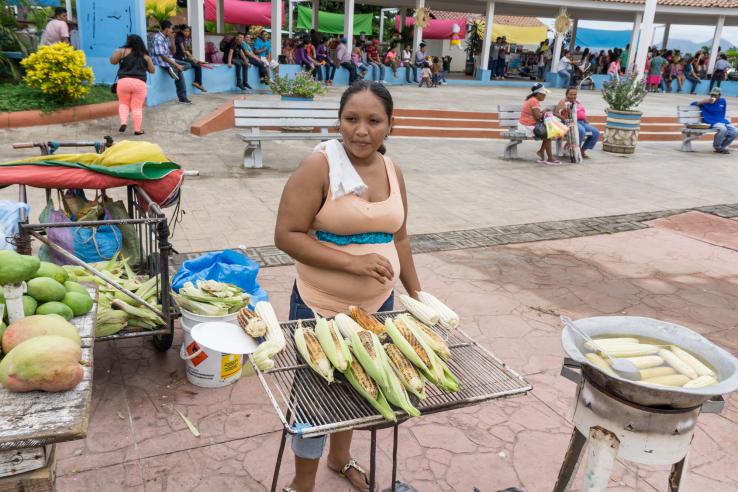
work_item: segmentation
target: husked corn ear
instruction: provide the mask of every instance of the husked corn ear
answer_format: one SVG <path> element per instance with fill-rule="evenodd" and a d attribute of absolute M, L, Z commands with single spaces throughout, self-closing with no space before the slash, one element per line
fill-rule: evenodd
<path fill-rule="evenodd" d="M 253 354 L 250 356 L 260 371 L 265 371 L 274 368 L 274 361 L 271 359 L 281 350 L 277 342 L 267 340 L 259 345 Z"/>
<path fill-rule="evenodd" d="M 644 369 L 656 367 L 664 365 L 664 360 L 660 356 L 654 355 L 649 355 L 647 356 L 633 357 L 624 359 L 631 361 L 638 369 Z"/>
<path fill-rule="evenodd" d="M 711 375 L 703 375 L 684 384 L 682 388 L 699 388 L 711 386 L 717 383 L 717 379 Z"/>
<path fill-rule="evenodd" d="M 658 346 L 647 344 L 626 344 L 618 345 L 604 349 L 599 348 L 596 350 L 607 352 L 608 355 L 612 357 L 624 357 L 626 358 L 657 354 L 660 350 Z"/>
<path fill-rule="evenodd" d="M 637 344 L 641 343 L 637 338 L 627 337 L 618 337 L 616 338 L 604 338 L 594 339 L 591 341 L 585 342 L 585 347 L 591 350 L 607 350 L 615 346 Z M 595 343 L 599 347 L 595 349 Z"/>
<path fill-rule="evenodd" d="M 641 380 L 645 380 L 658 377 L 672 375 L 677 373 L 673 368 L 669 367 L 652 367 L 654 368 L 641 369 L 640 374 Z"/>
<path fill-rule="evenodd" d="M 361 308 L 356 306 L 349 306 L 349 312 L 354 321 L 364 329 L 370 331 L 376 335 L 379 335 L 384 332 L 384 326 L 373 316 L 369 314 Z"/>
<path fill-rule="evenodd" d="M 254 312 L 263 320 L 267 327 L 267 331 L 265 336 L 267 340 L 273 341 L 279 345 L 280 351 L 284 349 L 286 345 L 286 341 L 282 330 L 275 312 L 271 304 L 266 301 L 259 301 L 255 306 Z"/>
<path fill-rule="evenodd" d="M 350 339 L 351 335 L 355 332 L 363 329 L 356 321 L 347 315 L 343 313 L 338 313 L 334 318 L 334 322 L 336 326 L 340 332 L 346 339 Z"/>
<path fill-rule="evenodd" d="M 256 313 L 249 308 L 245 307 L 240 310 L 237 315 L 237 319 L 242 329 L 249 335 L 253 337 L 263 337 L 267 331 L 267 325 Z"/>
<path fill-rule="evenodd" d="M 329 382 L 333 382 L 333 369 L 312 329 L 303 327 L 301 323 L 298 323 L 298 327 L 295 331 L 294 338 L 295 344 L 300 354 L 307 364 L 317 373 Z"/>
<path fill-rule="evenodd" d="M 616 376 L 615 372 L 611 368 L 609 364 L 606 359 L 595 353 L 588 353 L 584 355 L 590 363 L 592 365 L 602 370 L 609 375 Z"/>
<path fill-rule="evenodd" d="M 397 329 L 403 337 L 408 342 L 425 366 L 430 366 L 431 362 L 429 356 L 420 343 L 415 335 L 403 319 L 399 319 L 395 324 Z"/>
<path fill-rule="evenodd" d="M 686 376 L 690 379 L 696 379 L 698 376 L 697 372 L 674 353 L 670 350 L 662 349 L 658 353 L 659 357 L 660 355 L 668 365 L 674 368 L 677 372 Z"/>
<path fill-rule="evenodd" d="M 438 314 L 440 325 L 447 329 L 454 329 L 458 327 L 460 323 L 460 319 L 458 315 L 445 304 L 428 292 L 419 291 L 417 294 L 420 301 L 424 304 L 432 308 Z"/>
<path fill-rule="evenodd" d="M 415 317 L 422 322 L 432 326 L 439 322 L 439 314 L 431 307 L 404 294 L 399 294 L 398 297 L 403 306 Z"/>
<path fill-rule="evenodd" d="M 682 374 L 673 374 L 671 375 L 663 376 L 652 378 L 643 381 L 641 382 L 652 384 L 664 386 L 673 386 L 675 387 L 684 385 L 690 381 L 690 378 Z"/>
<path fill-rule="evenodd" d="M 384 346 L 385 351 L 393 368 L 403 384 L 406 388 L 421 399 L 425 398 L 424 387 L 423 380 L 414 367 L 402 353 L 396 345 L 390 343 Z"/>
<path fill-rule="evenodd" d="M 686 364 L 690 366 L 699 376 L 715 376 L 715 372 L 695 357 L 686 351 L 677 346 L 671 345 L 671 351 Z"/>
<path fill-rule="evenodd" d="M 397 316 L 408 325 L 413 325 L 421 335 L 429 346 L 438 354 L 444 358 L 447 359 L 451 357 L 451 352 L 446 341 L 439 335 L 425 324 L 406 314 Z"/>

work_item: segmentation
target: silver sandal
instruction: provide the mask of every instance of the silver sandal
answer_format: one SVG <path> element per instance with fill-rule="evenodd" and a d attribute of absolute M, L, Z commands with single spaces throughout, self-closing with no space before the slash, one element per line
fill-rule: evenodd
<path fill-rule="evenodd" d="M 353 469 L 359 473 L 362 477 L 367 487 L 369 486 L 369 481 L 367 473 L 359 466 L 357 461 L 355 458 L 351 458 L 347 464 L 343 466 L 338 475 L 342 477 L 349 481 L 353 487 L 353 483 L 350 479 L 346 474 L 350 469 Z"/>

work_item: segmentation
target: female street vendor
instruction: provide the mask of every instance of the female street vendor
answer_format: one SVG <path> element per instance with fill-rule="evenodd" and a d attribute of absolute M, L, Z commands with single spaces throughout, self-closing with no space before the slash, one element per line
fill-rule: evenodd
<path fill-rule="evenodd" d="M 399 168 L 386 156 L 383 141 L 389 136 L 392 124 L 393 102 L 388 90 L 382 84 L 359 80 L 342 94 L 338 116 L 342 143 L 336 140 L 321 143 L 302 162 L 286 183 L 280 202 L 275 233 L 275 245 L 295 259 L 297 276 L 290 303 L 290 319 L 314 318 L 312 310 L 323 316 L 332 316 L 355 304 L 370 313 L 393 310 L 393 289 L 398 279 L 413 298 L 421 289 L 415 268 L 406 229 L 407 201 L 404 180 Z M 295 475 L 286 492 L 307 492 L 313 490 L 318 465 L 326 440 L 325 436 L 306 438 L 296 436 L 291 440 L 295 456 Z M 350 454 L 352 431 L 331 433 L 328 467 L 347 479 L 357 490 L 368 490 L 367 474 Z"/>

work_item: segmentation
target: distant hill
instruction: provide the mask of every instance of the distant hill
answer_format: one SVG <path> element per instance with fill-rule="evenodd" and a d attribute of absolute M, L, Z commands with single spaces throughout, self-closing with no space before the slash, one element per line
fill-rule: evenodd
<path fill-rule="evenodd" d="M 693 53 L 705 46 L 711 47 L 712 43 L 712 40 L 708 40 L 703 42 L 695 42 L 683 39 L 676 39 L 670 38 L 666 46 L 670 49 L 678 49 L 682 53 Z M 722 38 L 720 45 L 723 51 L 732 47 L 733 43 Z M 661 42 L 654 44 L 661 49 Z"/>

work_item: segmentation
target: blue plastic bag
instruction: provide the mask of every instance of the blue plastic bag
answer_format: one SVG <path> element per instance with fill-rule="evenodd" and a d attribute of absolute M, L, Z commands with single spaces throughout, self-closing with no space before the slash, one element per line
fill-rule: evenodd
<path fill-rule="evenodd" d="M 73 229 L 73 247 L 75 256 L 83 261 L 87 263 L 93 263 L 111 260 L 121 251 L 123 240 L 121 233 L 117 226 L 111 225 L 106 225 L 95 227 L 78 227 Z"/>
<path fill-rule="evenodd" d="M 185 261 L 172 279 L 172 289 L 177 293 L 187 281 L 194 283 L 198 280 L 212 280 L 232 284 L 241 288 L 252 296 L 251 306 L 260 301 L 268 301 L 268 294 L 261 289 L 257 281 L 259 265 L 245 255 L 233 250 L 222 251 L 209 253 L 193 259 Z"/>
<path fill-rule="evenodd" d="M 13 250 L 16 248 L 7 240 L 11 239 L 18 233 L 19 213 L 22 209 L 28 215 L 30 208 L 26 203 L 18 202 L 13 202 L 6 200 L 0 200 L 0 250 Z"/>

